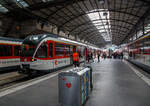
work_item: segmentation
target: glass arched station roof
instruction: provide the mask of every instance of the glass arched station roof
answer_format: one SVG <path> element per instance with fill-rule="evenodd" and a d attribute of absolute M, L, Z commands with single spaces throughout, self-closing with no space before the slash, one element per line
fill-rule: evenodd
<path fill-rule="evenodd" d="M 102 46 L 110 42 L 114 44 L 118 45 L 126 41 L 132 34 L 134 30 L 145 17 L 149 14 L 150 6 L 150 1 L 148 0 L 2 0 L 0 3 L 0 19 L 4 19 L 2 18 L 7 17 L 14 19 L 13 20 L 21 22 L 30 19 L 35 19 L 44 21 L 57 26 L 59 30 L 61 30 L 65 32 L 69 32 L 68 36 L 71 35 L 77 36 L 81 39 L 85 39 L 84 40 L 97 45 Z M 8 30 L 7 27 L 5 32 L 4 30 L 4 36 Z M 12 25 L 5 23 L 8 25 L 8 28 Z"/>

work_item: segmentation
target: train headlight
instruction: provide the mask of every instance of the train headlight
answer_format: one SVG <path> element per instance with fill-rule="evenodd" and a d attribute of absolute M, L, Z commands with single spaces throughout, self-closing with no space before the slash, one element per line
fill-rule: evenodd
<path fill-rule="evenodd" d="M 31 61 L 33 62 L 37 60 L 37 59 L 32 58 Z"/>

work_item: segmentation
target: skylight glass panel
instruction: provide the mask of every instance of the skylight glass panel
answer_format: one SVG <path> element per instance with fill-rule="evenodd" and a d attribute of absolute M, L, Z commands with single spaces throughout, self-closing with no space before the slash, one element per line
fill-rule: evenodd
<path fill-rule="evenodd" d="M 8 9 L 3 6 L 0 4 L 0 12 L 4 13 L 8 12 Z"/>
<path fill-rule="evenodd" d="M 95 26 L 103 26 L 103 23 L 95 23 Z"/>
<path fill-rule="evenodd" d="M 41 0 L 44 2 L 55 1 L 53 0 Z"/>
<path fill-rule="evenodd" d="M 28 7 L 29 5 L 23 0 L 18 0 L 16 1 L 24 7 Z"/>
<path fill-rule="evenodd" d="M 89 13 L 88 16 L 89 16 L 91 20 L 98 20 L 99 19 L 99 15 L 96 11 L 95 13 Z"/>
<path fill-rule="evenodd" d="M 147 26 L 145 26 L 145 33 L 150 32 L 150 24 L 147 24 Z"/>
<path fill-rule="evenodd" d="M 99 29 L 100 34 L 101 33 L 106 32 L 106 30 L 104 29 Z"/>
<path fill-rule="evenodd" d="M 111 25 L 110 27 L 109 15 L 109 11 L 106 9 L 98 9 L 90 11 L 89 15 L 88 13 L 87 15 L 92 22 L 94 24 L 101 34 L 101 36 L 106 40 L 104 41 L 111 41 L 111 35 L 110 37 L 111 30 L 110 29 Z M 105 32 L 105 34 L 103 34 L 101 33 Z"/>
<path fill-rule="evenodd" d="M 104 26 L 96 26 L 97 29 L 104 29 Z"/>
<path fill-rule="evenodd" d="M 96 20 L 98 21 L 93 21 L 94 25 L 96 23 L 102 23 L 101 20 Z"/>
<path fill-rule="evenodd" d="M 108 34 L 106 33 L 108 32 L 104 32 L 100 34 L 102 35 L 101 36 L 107 41 L 111 41 L 111 40 Z"/>

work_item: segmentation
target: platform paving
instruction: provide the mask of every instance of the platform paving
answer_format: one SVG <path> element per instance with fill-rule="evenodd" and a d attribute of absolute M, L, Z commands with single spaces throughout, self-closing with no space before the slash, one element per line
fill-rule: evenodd
<path fill-rule="evenodd" d="M 107 59 L 109 60 L 102 60 L 101 62 L 92 64 L 93 68 L 94 87 L 89 99 L 85 105 L 86 106 L 150 106 L 150 87 L 132 71 L 127 64 L 126 64 L 120 60 L 111 60 Z M 13 93 L 7 95 L 0 98 L 0 106 L 59 106 L 58 99 L 58 83 L 57 77 L 59 76 L 56 76 L 49 79 L 23 89 Z"/>
<path fill-rule="evenodd" d="M 93 74 L 94 82 L 94 88 L 89 100 L 87 101 L 86 106 L 150 106 L 150 86 L 149 86 L 133 72 L 134 71 L 130 69 L 129 66 L 122 61 L 120 60 L 108 60 L 110 59 L 102 61 L 98 64 L 95 64 L 93 68 L 94 68 L 94 76 Z"/>

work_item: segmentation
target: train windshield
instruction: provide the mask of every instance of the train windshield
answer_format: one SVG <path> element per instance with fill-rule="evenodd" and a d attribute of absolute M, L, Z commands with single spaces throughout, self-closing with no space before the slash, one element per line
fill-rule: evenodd
<path fill-rule="evenodd" d="M 35 45 L 32 45 L 24 44 L 22 48 L 22 56 L 24 57 L 33 56 L 35 49 Z"/>
<path fill-rule="evenodd" d="M 33 56 L 34 53 L 37 45 L 38 45 L 39 41 L 41 38 L 41 36 L 30 36 L 26 38 L 23 42 L 22 52 L 22 56 L 25 57 Z"/>
<path fill-rule="evenodd" d="M 41 42 L 39 41 L 41 41 L 48 35 L 34 35 L 32 36 L 28 36 L 23 42 L 22 55 L 22 56 L 26 57 L 31 56 L 33 56 L 34 53 L 38 44 Z"/>

